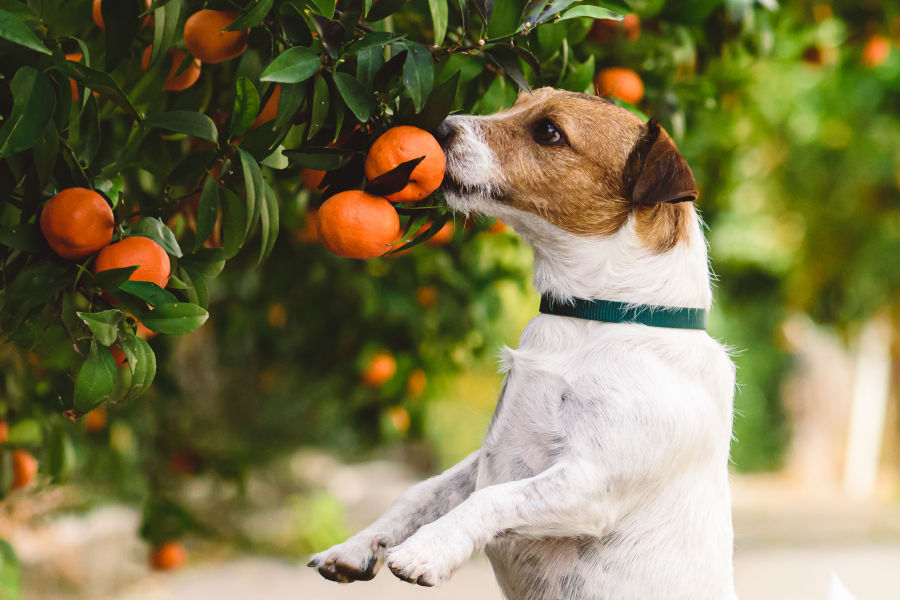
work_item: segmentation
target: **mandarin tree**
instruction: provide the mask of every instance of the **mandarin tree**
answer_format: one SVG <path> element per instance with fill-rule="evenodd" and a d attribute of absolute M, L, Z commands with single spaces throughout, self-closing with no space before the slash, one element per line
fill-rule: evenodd
<path fill-rule="evenodd" d="M 453 223 L 439 191 L 444 156 L 429 133 L 452 111 L 486 114 L 511 106 L 518 95 L 542 84 L 595 94 L 595 77 L 613 67 L 628 73 L 629 108 L 654 114 L 680 136 L 686 112 L 713 101 L 719 89 L 703 77 L 721 54 L 756 52 L 765 33 L 765 8 L 721 1 L 688 1 L 676 9 L 654 0 L 457 1 L 439 0 L 220 0 L 22 1 L 0 1 L 0 232 L 2 361 L 10 369 L 0 399 L 0 414 L 11 429 L 0 454 L 26 450 L 38 456 L 38 488 L 73 474 L 147 499 L 144 535 L 156 546 L 203 527 L 177 503 L 177 476 L 202 471 L 241 481 L 249 466 L 302 444 L 329 444 L 361 450 L 384 439 L 383 423 L 404 423 L 389 435 L 422 436 L 425 373 L 454 371 L 497 343 L 503 310 L 499 280 L 524 281 L 527 269 L 519 244 L 495 222 Z M 178 370 L 187 345 L 176 337 L 197 330 L 218 369 L 213 380 Z M 85 435 L 82 417 L 108 407 L 110 436 Z M 83 202 L 54 221 L 55 199 L 75 193 Z M 588 36 L 597 21 L 616 21 L 628 14 L 627 25 Z M 128 464 L 114 477 L 102 465 L 105 452 Z M 123 451 L 123 431 L 141 443 Z"/>

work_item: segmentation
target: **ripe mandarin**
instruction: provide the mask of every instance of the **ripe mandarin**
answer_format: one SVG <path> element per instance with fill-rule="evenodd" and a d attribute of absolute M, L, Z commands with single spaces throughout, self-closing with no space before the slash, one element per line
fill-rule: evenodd
<path fill-rule="evenodd" d="M 621 99 L 631 104 L 636 104 L 644 97 L 644 85 L 639 75 L 634 70 L 618 67 L 611 67 L 601 70 L 597 75 L 594 81 L 598 94 L 609 97 Z"/>
<path fill-rule="evenodd" d="M 155 547 L 152 551 L 150 558 L 150 562 L 153 569 L 158 570 L 170 570 L 178 568 L 184 565 L 187 559 L 187 551 L 179 541 L 169 540 Z"/>
<path fill-rule="evenodd" d="M 23 488 L 32 483 L 36 476 L 38 469 L 38 464 L 36 459 L 29 452 L 19 449 L 11 452 L 13 475 L 13 480 L 10 489 L 14 490 Z"/>
<path fill-rule="evenodd" d="M 162 247 L 150 238 L 139 236 L 130 236 L 116 243 L 106 246 L 97 256 L 94 267 L 95 273 L 111 269 L 128 267 L 138 265 L 138 269 L 133 272 L 129 279 L 133 281 L 147 281 L 155 283 L 161 288 L 165 288 L 169 280 L 171 267 L 168 255 Z"/>
<path fill-rule="evenodd" d="M 238 16 L 238 11 L 220 11 L 205 9 L 197 12 L 190 16 L 185 23 L 183 35 L 184 42 L 191 54 L 205 63 L 215 64 L 235 58 L 243 53 L 247 48 L 247 42 L 249 35 L 249 29 L 237 31 L 224 31 Z"/>
<path fill-rule="evenodd" d="M 268 100 L 265 104 L 252 124 L 250 129 L 254 129 L 259 126 L 276 118 L 281 94 L 281 85 L 276 83 Z"/>
<path fill-rule="evenodd" d="M 40 225 L 43 234 L 50 246 L 57 255 L 69 260 L 80 260 L 108 245 L 112 238 L 115 222 L 111 208 L 104 198 L 97 192 L 84 188 L 68 188 L 53 196 L 45 205 L 41 212 Z"/>
<path fill-rule="evenodd" d="M 372 387 L 379 387 L 391 379 L 396 373 L 397 367 L 396 362 L 393 356 L 390 352 L 383 350 L 374 354 L 364 369 L 361 376 L 363 384 Z"/>
<path fill-rule="evenodd" d="M 192 86 L 199 79 L 201 72 L 201 63 L 199 59 L 194 58 L 182 72 L 178 73 L 179 68 L 183 62 L 187 53 L 180 49 L 170 48 L 168 51 L 171 66 L 162 88 L 167 91 L 182 91 Z M 146 70 L 149 65 L 152 52 L 152 46 L 148 46 L 144 51 L 142 57 L 142 68 Z"/>
<path fill-rule="evenodd" d="M 399 217 L 391 204 L 382 197 L 373 195 L 357 190 L 350 190 L 332 196 L 317 210 L 317 223 L 319 238 L 325 247 L 331 252 L 341 257 L 368 259 L 385 254 L 400 235 Z"/>
<path fill-rule="evenodd" d="M 409 182 L 402 190 L 386 196 L 391 202 L 412 202 L 420 200 L 433 192 L 441 185 L 445 170 L 445 156 L 439 144 L 431 134 L 424 130 L 411 126 L 399 126 L 389 129 L 376 139 L 370 148 L 365 163 L 365 175 L 370 181 L 403 163 L 424 156 L 425 158 L 412 171 Z"/>

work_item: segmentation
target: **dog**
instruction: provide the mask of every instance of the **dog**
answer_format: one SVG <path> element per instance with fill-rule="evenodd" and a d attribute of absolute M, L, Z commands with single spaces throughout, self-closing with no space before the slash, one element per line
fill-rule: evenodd
<path fill-rule="evenodd" d="M 706 243 L 694 202 L 699 194 L 690 169 L 666 130 L 605 99 L 544 87 L 520 96 L 512 108 L 490 116 L 449 116 L 435 132 L 448 160 L 443 191 L 449 206 L 458 213 L 496 216 L 512 227 L 534 250 L 534 285 L 542 297 L 542 313 L 527 324 L 517 349 L 503 348 L 500 361 L 506 378 L 482 447 L 445 472 L 412 487 L 374 524 L 342 543 L 313 556 L 309 564 L 327 579 L 343 582 L 372 579 L 384 562 L 398 578 L 424 586 L 439 585 L 477 550 L 485 549 L 505 597 L 511 600 L 734 600 L 733 535 L 728 467 L 736 370 L 725 348 L 704 331 L 701 318 L 713 301 Z"/>

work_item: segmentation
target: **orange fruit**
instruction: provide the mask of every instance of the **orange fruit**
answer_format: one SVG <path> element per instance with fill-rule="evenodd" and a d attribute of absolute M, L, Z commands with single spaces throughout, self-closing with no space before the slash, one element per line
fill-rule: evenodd
<path fill-rule="evenodd" d="M 94 22 L 101 30 L 105 30 L 105 25 L 103 21 L 101 7 L 102 0 L 93 0 L 92 11 L 92 17 Z M 153 16 L 147 15 L 142 22 L 142 27 L 148 25 Z M 146 8 L 150 7 L 152 0 L 146 0 Z"/>
<path fill-rule="evenodd" d="M 127 358 L 123 350 L 117 346 L 112 346 L 108 348 L 111 355 L 112 355 L 116 363 L 116 367 L 121 367 L 127 363 Z"/>
<path fill-rule="evenodd" d="M 372 387 L 379 387 L 395 376 L 397 368 L 396 361 L 390 352 L 383 350 L 374 354 L 364 369 L 361 375 L 362 381 L 365 385 Z"/>
<path fill-rule="evenodd" d="M 150 238 L 139 236 L 130 236 L 118 242 L 107 246 L 98 254 L 94 266 L 94 272 L 98 273 L 106 270 L 133 266 L 138 265 L 138 269 L 133 272 L 129 279 L 133 281 L 147 281 L 155 283 L 164 289 L 169 281 L 171 267 L 168 255 L 162 247 Z"/>
<path fill-rule="evenodd" d="M 611 67 L 602 70 L 596 75 L 594 83 L 598 94 L 609 97 L 621 99 L 631 104 L 637 104 L 644 97 L 644 85 L 639 75 L 634 70 L 618 67 Z"/>
<path fill-rule="evenodd" d="M 441 246 L 450 243 L 453 237 L 455 229 L 453 222 L 447 222 L 431 237 L 425 243 L 430 246 Z M 431 222 L 426 222 L 421 233 L 425 233 L 431 226 Z"/>
<path fill-rule="evenodd" d="M 65 59 L 69 61 L 77 62 L 81 61 L 83 57 L 83 53 L 69 53 L 65 55 Z M 72 100 L 77 101 L 79 97 L 78 88 L 77 84 L 74 79 L 69 79 L 72 91 Z"/>
<path fill-rule="evenodd" d="M 368 259 L 385 254 L 400 235 L 399 217 L 393 207 L 385 198 L 357 190 L 350 190 L 331 196 L 317 211 L 317 224 L 319 239 L 330 252 L 342 257 Z"/>
<path fill-rule="evenodd" d="M 401 406 L 392 406 L 386 410 L 386 415 L 393 427 L 402 433 L 404 433 L 409 430 L 411 422 L 410 416 L 407 410 Z"/>
<path fill-rule="evenodd" d="M 415 292 L 415 299 L 418 305 L 424 308 L 430 308 L 436 305 L 438 296 L 438 293 L 435 287 L 431 286 L 419 286 Z"/>
<path fill-rule="evenodd" d="M 310 169 L 303 169 L 300 176 L 302 184 L 308 189 L 312 191 L 320 191 L 319 188 L 326 173 L 326 171 Z"/>
<path fill-rule="evenodd" d="M 63 190 L 51 198 L 42 209 L 40 220 L 40 226 L 45 239 L 56 254 L 68 260 L 80 260 L 108 245 L 112 238 L 115 222 L 111 208 L 105 199 L 97 192 L 84 188 L 77 187 Z"/>
<path fill-rule="evenodd" d="M 186 53 L 180 49 L 170 48 L 168 52 L 171 62 L 171 67 L 163 85 L 163 89 L 167 91 L 182 91 L 192 86 L 199 79 L 201 72 L 201 62 L 196 58 L 179 74 L 178 70 L 184 60 Z M 149 65 L 152 52 L 152 46 L 147 46 L 142 55 L 142 68 L 146 70 Z"/>
<path fill-rule="evenodd" d="M 136 336 L 146 340 L 156 336 L 158 332 L 152 330 L 143 325 L 140 321 L 136 321 Z"/>
<path fill-rule="evenodd" d="M 158 570 L 170 570 L 179 568 L 183 566 L 187 559 L 187 551 L 183 545 L 179 542 L 174 540 L 169 540 L 153 548 L 150 558 L 150 562 L 153 569 Z"/>
<path fill-rule="evenodd" d="M 7 421 L 0 421 L 0 444 L 5 443 L 8 439 L 8 429 L 9 429 Z"/>
<path fill-rule="evenodd" d="M 317 221 L 318 221 L 316 209 L 308 209 L 305 216 L 304 223 L 301 229 L 297 230 L 294 235 L 295 240 L 302 243 L 312 243 L 318 241 Z"/>
<path fill-rule="evenodd" d="M 275 84 L 273 91 L 268 100 L 249 129 L 254 129 L 263 124 L 276 118 L 281 94 L 281 88 L 280 84 Z M 324 175 L 324 172 L 320 172 Z"/>
<path fill-rule="evenodd" d="M 640 17 L 636 14 L 632 13 L 626 15 L 622 21 L 615 21 L 607 19 L 596 19 L 593 24 L 588 36 L 592 40 L 599 43 L 607 43 L 613 40 L 617 34 L 621 33 L 629 41 L 636 41 L 640 36 L 641 31 L 640 22 Z"/>
<path fill-rule="evenodd" d="M 239 13 L 233 10 L 223 11 L 204 9 L 195 13 L 188 18 L 185 24 L 183 34 L 184 42 L 191 54 L 203 62 L 212 64 L 226 61 L 235 58 L 243 53 L 247 48 L 249 29 L 237 31 L 225 31 L 223 30 L 235 21 Z"/>
<path fill-rule="evenodd" d="M 863 48 L 861 58 L 863 65 L 869 68 L 874 68 L 880 66 L 889 58 L 891 49 L 891 43 L 889 39 L 882 35 L 876 34 L 869 37 L 866 41 Z"/>
<path fill-rule="evenodd" d="M 13 479 L 10 490 L 14 490 L 24 488 L 33 482 L 38 470 L 38 464 L 36 459 L 28 452 L 24 450 L 14 450 L 11 457 L 12 459 Z"/>
<path fill-rule="evenodd" d="M 496 219 L 485 231 L 491 234 L 497 234 L 502 233 L 506 229 L 506 225 L 500 219 Z"/>
<path fill-rule="evenodd" d="M 425 391 L 427 383 L 427 379 L 424 370 L 417 368 L 410 373 L 407 385 L 407 394 L 411 397 L 416 398 L 421 396 Z"/>
<path fill-rule="evenodd" d="M 401 190 L 385 197 L 392 202 L 412 202 L 420 200 L 433 192 L 441 185 L 445 170 L 445 156 L 439 144 L 431 134 L 424 130 L 411 126 L 399 126 L 389 129 L 376 139 L 370 148 L 365 163 L 365 174 L 370 181 L 403 163 L 419 157 L 425 157 L 412 171 L 409 183 Z"/>
<path fill-rule="evenodd" d="M 84 416 L 84 427 L 86 432 L 91 433 L 95 433 L 101 431 L 106 427 L 108 420 L 107 407 L 101 406 L 92 410 Z"/>

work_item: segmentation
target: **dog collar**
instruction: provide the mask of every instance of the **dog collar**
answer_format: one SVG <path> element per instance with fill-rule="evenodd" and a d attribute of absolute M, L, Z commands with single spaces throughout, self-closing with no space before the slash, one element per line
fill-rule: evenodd
<path fill-rule="evenodd" d="M 544 294 L 541 299 L 540 313 L 612 323 L 637 323 L 654 327 L 706 330 L 707 310 L 696 308 L 640 305 L 597 299 L 574 299 L 563 301 L 553 299 Z"/>

